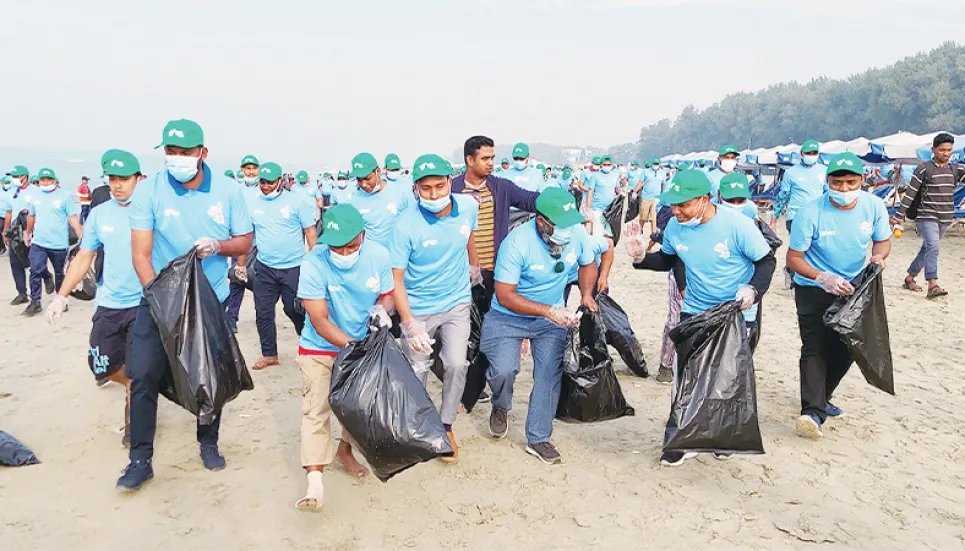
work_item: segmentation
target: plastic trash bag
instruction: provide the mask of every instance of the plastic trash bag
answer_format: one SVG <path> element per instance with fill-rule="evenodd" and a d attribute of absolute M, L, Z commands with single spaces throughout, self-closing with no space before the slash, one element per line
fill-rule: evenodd
<path fill-rule="evenodd" d="M 894 396 L 894 374 L 889 331 L 883 289 L 882 273 L 883 266 L 875 264 L 869 264 L 853 283 L 855 291 L 851 296 L 838 298 L 826 312 L 824 318 L 824 324 L 839 334 L 851 353 L 852 359 L 856 362 L 867 382 L 873 386 Z"/>
<path fill-rule="evenodd" d="M 384 482 L 397 474 L 422 462 L 453 454 L 441 418 L 421 381 L 415 374 L 409 361 L 386 327 L 374 329 L 362 340 L 353 341 L 341 350 L 333 367 L 329 399 L 333 412 L 371 467 L 377 478 Z"/>
<path fill-rule="evenodd" d="M 563 376 L 556 414 L 556 418 L 567 421 L 592 422 L 611 420 L 636 414 L 634 409 L 627 404 L 614 371 L 605 338 L 603 325 L 597 314 L 581 309 L 583 313 L 579 326 L 569 331 L 562 362 Z"/>
<path fill-rule="evenodd" d="M 0 431 L 0 466 L 22 466 L 39 464 L 40 462 L 34 453 L 13 436 L 3 431 Z"/>
<path fill-rule="evenodd" d="M 93 261 L 87 273 L 74 289 L 71 290 L 70 296 L 82 301 L 92 301 L 96 297 L 97 285 L 97 272 Z M 71 262 L 73 261 L 80 249 L 79 244 L 70 248 L 64 270 L 66 272 Z"/>
<path fill-rule="evenodd" d="M 765 239 L 765 240 L 773 253 L 783 245 L 783 242 L 774 230 L 771 229 L 768 224 L 759 218 L 755 218 L 755 223 Z"/>
<path fill-rule="evenodd" d="M 625 222 L 630 222 L 635 220 L 639 217 L 641 202 L 641 198 L 639 193 L 630 193 L 627 203 L 626 213 L 624 219 Z"/>
<path fill-rule="evenodd" d="M 201 424 L 210 424 L 225 405 L 243 391 L 253 389 L 253 383 L 236 339 L 229 325 L 222 305 L 202 270 L 201 262 L 193 247 L 189 253 L 177 258 L 164 268 L 144 290 L 144 295 L 150 306 L 152 316 L 159 330 L 170 367 L 160 386 L 161 393 L 167 398 L 197 416 Z"/>
<path fill-rule="evenodd" d="M 317 219 L 315 224 L 315 228 L 317 236 L 323 235 L 324 231 L 324 208 L 319 215 Z"/>
<path fill-rule="evenodd" d="M 488 381 L 486 375 L 489 365 L 488 359 L 480 349 L 481 333 L 483 318 L 482 309 L 485 299 L 485 288 L 481 284 L 472 287 L 472 303 L 470 312 L 471 330 L 467 348 L 468 371 L 462 399 L 462 403 L 467 413 L 471 412 L 485 388 Z M 433 359 L 430 370 L 440 382 L 444 380 L 444 369 L 439 355 L 442 345 L 441 340 L 437 339 L 433 346 Z"/>
<path fill-rule="evenodd" d="M 256 265 L 257 247 L 253 247 L 246 256 L 246 260 L 244 265 L 246 269 L 247 281 L 242 281 L 235 273 L 234 266 L 230 266 L 228 274 L 228 278 L 231 283 L 244 286 L 248 290 L 254 292 L 254 286 L 255 274 L 257 271 Z"/>
<path fill-rule="evenodd" d="M 614 244 L 618 244 L 622 230 L 623 210 L 625 199 L 624 195 L 618 195 L 603 212 L 602 215 L 610 227 L 613 236 Z"/>
<path fill-rule="evenodd" d="M 596 299 L 599 309 L 599 317 L 605 329 L 606 343 L 614 347 L 631 372 L 640 377 L 649 377 L 649 372 L 640 345 L 630 325 L 628 316 L 616 301 L 606 294 L 600 294 Z"/>
<path fill-rule="evenodd" d="M 9 244 L 10 254 L 15 254 L 23 267 L 29 267 L 29 249 L 26 244 L 24 236 L 26 228 L 26 214 L 21 213 L 13 219 L 5 235 L 9 240 Z"/>
<path fill-rule="evenodd" d="M 677 356 L 677 369 L 674 385 L 671 411 L 665 435 L 664 451 L 751 454 L 764 453 L 758 420 L 753 359 L 748 343 L 743 315 L 737 302 L 727 302 L 681 322 L 669 335 L 675 344 Z"/>

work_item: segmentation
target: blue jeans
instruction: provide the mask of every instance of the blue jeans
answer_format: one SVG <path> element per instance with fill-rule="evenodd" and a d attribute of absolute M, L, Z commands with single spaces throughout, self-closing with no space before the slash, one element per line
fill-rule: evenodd
<path fill-rule="evenodd" d="M 48 249 L 33 243 L 29 250 L 30 274 L 30 301 L 35 302 L 41 302 L 42 281 L 50 277 L 50 273 L 47 267 L 48 259 L 54 268 L 55 287 L 58 291 L 64 280 L 64 268 L 68 253 L 67 249 Z"/>
<path fill-rule="evenodd" d="M 943 223 L 933 220 L 920 220 L 915 223 L 919 233 L 923 239 L 923 245 L 907 270 L 909 275 L 917 277 L 924 268 L 926 280 L 938 279 L 938 259 L 940 242 L 952 225 L 948 223 Z"/>
<path fill-rule="evenodd" d="M 512 410 L 513 388 L 515 379 L 520 369 L 521 340 L 530 339 L 534 363 L 534 384 L 531 392 L 526 422 L 526 437 L 529 444 L 548 442 L 552 434 L 552 428 L 560 393 L 562 374 L 562 361 L 567 334 L 566 330 L 555 325 L 545 318 L 524 317 L 507 314 L 491 309 L 484 319 L 481 337 L 481 350 L 491 362 L 486 375 L 492 391 L 492 407 L 505 411 Z"/>
<path fill-rule="evenodd" d="M 240 285 L 232 282 L 229 286 L 229 295 L 225 302 L 226 308 L 226 316 L 232 328 L 236 330 L 241 307 L 246 289 L 244 285 Z M 232 258 L 231 266 L 229 269 L 233 270 L 237 263 L 237 258 Z"/>
<path fill-rule="evenodd" d="M 300 335 L 305 322 L 305 313 L 297 311 L 295 306 L 300 270 L 300 266 L 286 269 L 275 269 L 267 266 L 256 260 L 257 266 L 254 276 L 254 294 L 256 317 L 256 324 L 260 340 L 262 355 L 266 357 L 274 357 L 278 355 L 275 316 L 277 301 L 281 298 L 284 312 L 295 326 L 296 334 Z"/>

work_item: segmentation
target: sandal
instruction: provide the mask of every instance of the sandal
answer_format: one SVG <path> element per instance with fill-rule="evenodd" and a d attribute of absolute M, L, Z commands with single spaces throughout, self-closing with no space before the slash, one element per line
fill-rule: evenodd
<path fill-rule="evenodd" d="M 270 366 L 279 365 L 278 357 L 271 358 L 263 357 L 257 362 L 252 367 L 253 370 L 262 370 Z"/>
<path fill-rule="evenodd" d="M 937 284 L 930 287 L 927 293 L 926 298 L 930 299 L 934 299 L 940 297 L 948 295 L 948 292 L 943 289 Z"/>
<path fill-rule="evenodd" d="M 903 288 L 915 292 L 921 292 L 922 288 L 915 282 L 914 278 L 906 278 L 903 284 Z"/>

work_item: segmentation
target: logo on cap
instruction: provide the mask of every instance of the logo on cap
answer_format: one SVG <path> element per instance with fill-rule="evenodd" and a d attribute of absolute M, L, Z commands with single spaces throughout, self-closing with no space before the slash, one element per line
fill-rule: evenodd
<path fill-rule="evenodd" d="M 520 148 L 515 148 L 514 151 L 514 153 L 522 153 L 522 149 Z"/>
<path fill-rule="evenodd" d="M 836 160 L 836 165 L 840 167 L 841 166 L 845 165 L 849 166 L 853 166 L 855 164 L 850 159 L 844 158 L 837 161 Z"/>
<path fill-rule="evenodd" d="M 334 221 L 330 221 L 326 226 L 327 229 L 331 229 L 337 231 L 340 229 L 339 225 L 335 222 Z"/>
<path fill-rule="evenodd" d="M 563 210 L 566 211 L 573 210 L 571 209 L 575 208 L 575 204 L 573 203 L 568 202 L 562 206 Z"/>
<path fill-rule="evenodd" d="M 364 168 L 363 165 L 363 164 L 356 162 L 358 163 L 354 163 L 354 167 L 357 168 Z"/>
<path fill-rule="evenodd" d="M 112 160 L 111 162 L 111 166 L 122 167 L 124 167 L 125 166 L 123 162 L 118 160 Z"/>
<path fill-rule="evenodd" d="M 425 162 L 420 165 L 420 170 L 426 170 L 427 168 L 431 169 L 435 169 L 436 165 L 432 162 Z"/>
<path fill-rule="evenodd" d="M 180 138 L 184 138 L 185 136 L 183 131 L 176 129 L 171 129 L 168 133 L 168 137 L 175 136 L 176 136 Z"/>
<path fill-rule="evenodd" d="M 744 188 L 744 186 L 742 183 L 738 182 L 733 182 L 729 185 L 732 189 L 737 188 Z"/>

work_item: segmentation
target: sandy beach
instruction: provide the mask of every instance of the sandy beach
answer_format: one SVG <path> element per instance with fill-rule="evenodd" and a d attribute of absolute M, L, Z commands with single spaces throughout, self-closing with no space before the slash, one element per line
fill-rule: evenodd
<path fill-rule="evenodd" d="M 965 350 L 959 334 L 965 320 L 964 239 L 958 231 L 941 244 L 941 282 L 951 296 L 932 302 L 900 288 L 904 270 L 922 242 L 911 229 L 895 242 L 885 279 L 897 382 L 895 398 L 870 387 L 854 367 L 834 398 L 848 415 L 825 424 L 825 439 L 806 442 L 792 430 L 798 411 L 798 335 L 794 306 L 778 272 L 765 302 L 763 337 L 756 355 L 759 412 L 766 454 L 721 461 L 704 455 L 676 469 L 657 465 L 671 388 L 630 375 L 614 352 L 620 383 L 637 416 L 594 425 L 555 424 L 554 439 L 565 464 L 549 468 L 524 453 L 523 428 L 532 367 L 527 361 L 519 378 L 508 438 L 495 443 L 487 434 L 488 404 L 459 417 L 454 429 L 461 445 L 461 461 L 453 466 L 437 461 L 418 466 L 383 484 L 372 477 L 358 482 L 338 467 L 327 470 L 325 511 L 306 515 L 292 506 L 305 490 L 299 461 L 300 374 L 294 362 L 298 339 L 279 306 L 281 365 L 252 375 L 256 386 L 226 407 L 220 445 L 229 465 L 223 472 L 205 472 L 198 456 L 193 417 L 165 400 L 160 401 L 154 480 L 133 496 L 120 494 L 113 485 L 128 460 L 118 432 L 123 422 L 123 389 L 117 385 L 97 389 L 86 360 L 91 305 L 73 300 L 60 325 L 51 328 L 43 317 L 21 318 L 22 307 L 7 306 L 14 289 L 5 257 L 0 268 L 0 426 L 36 451 L 42 465 L 0 469 L 0 548 L 7 550 L 194 550 L 547 549 L 817 549 L 816 543 L 840 549 L 964 549 L 965 541 Z M 666 275 L 632 270 L 621 242 L 611 283 L 612 295 L 629 313 L 653 374 L 656 370 L 666 307 Z M 250 366 L 259 358 L 252 297 L 246 296 L 238 338 Z"/>

